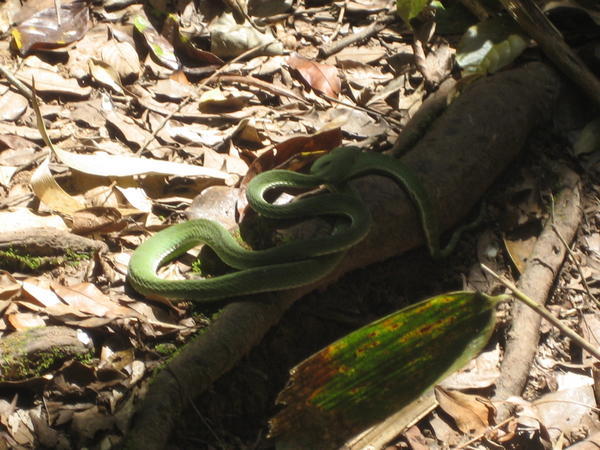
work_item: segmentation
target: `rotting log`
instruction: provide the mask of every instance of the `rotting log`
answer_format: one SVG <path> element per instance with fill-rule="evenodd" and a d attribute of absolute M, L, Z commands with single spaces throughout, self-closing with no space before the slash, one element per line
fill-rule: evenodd
<path fill-rule="evenodd" d="M 80 331 L 65 326 L 45 326 L 14 332 L 0 339 L 0 382 L 23 380 L 41 375 L 58 366 L 63 362 L 72 358 L 83 358 L 91 355 L 93 351 L 91 340 L 81 340 Z"/>
<path fill-rule="evenodd" d="M 384 177 L 369 176 L 356 181 L 356 186 L 373 214 L 374 224 L 367 238 L 350 251 L 335 272 L 315 284 L 285 291 L 242 298 L 227 305 L 208 329 L 184 348 L 152 382 L 133 421 L 125 443 L 126 448 L 159 449 L 164 447 L 179 416 L 189 401 L 200 394 L 255 346 L 292 303 L 310 291 L 330 284 L 349 271 L 386 259 L 422 244 L 423 237 L 416 211 L 403 190 Z M 447 229 L 461 220 L 519 153 L 532 129 L 548 118 L 563 85 L 561 79 L 553 69 L 541 63 L 536 62 L 477 81 L 450 105 L 403 161 L 419 175 L 432 195 L 434 205 L 438 207 L 442 228 Z"/>

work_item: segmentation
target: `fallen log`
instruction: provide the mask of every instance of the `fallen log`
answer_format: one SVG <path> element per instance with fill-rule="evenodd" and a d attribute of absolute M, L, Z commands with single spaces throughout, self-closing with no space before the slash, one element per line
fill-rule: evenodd
<path fill-rule="evenodd" d="M 291 304 L 310 291 L 332 283 L 345 273 L 404 252 L 423 243 L 423 235 L 415 209 L 401 188 L 386 178 L 370 176 L 356 180 L 356 187 L 371 210 L 374 224 L 367 238 L 349 252 L 338 268 L 324 279 L 312 285 L 280 292 L 241 298 L 227 305 L 208 329 L 184 348 L 152 382 L 133 421 L 125 443 L 127 448 L 162 449 L 179 416 L 189 401 L 205 390 L 262 339 L 266 332 L 276 323 Z M 561 80 L 554 70 L 541 63 L 530 63 L 518 69 L 501 73 L 474 83 L 433 123 L 428 132 L 403 160 L 423 181 L 439 211 L 442 228 L 447 229 L 461 220 L 521 150 L 532 128 L 548 117 L 562 87 Z"/>

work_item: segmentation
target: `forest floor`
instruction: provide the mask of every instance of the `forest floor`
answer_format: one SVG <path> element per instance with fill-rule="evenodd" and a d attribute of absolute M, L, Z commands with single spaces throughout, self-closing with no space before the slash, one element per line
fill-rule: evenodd
<path fill-rule="evenodd" d="M 94 5 L 63 0 L 58 23 L 54 1 L 35 2 L 5 1 L 0 7 L 0 58 L 0 275 L 0 448 L 112 448 L 137 424 L 133 419 L 154 375 L 219 316 L 219 307 L 188 303 L 168 304 L 146 300 L 126 284 L 127 263 L 142 240 L 172 223 L 204 216 L 235 228 L 248 180 L 256 173 L 278 167 L 297 169 L 307 165 L 305 155 L 345 144 L 380 152 L 392 149 L 409 121 L 444 80 L 460 78 L 454 56 L 461 34 L 477 20 L 464 11 L 436 24 L 427 16 L 414 32 L 392 14 L 395 2 L 381 0 L 326 2 L 264 2 L 249 11 L 259 25 L 239 24 L 217 4 L 195 7 L 192 1 L 152 8 L 139 2 L 105 2 Z M 528 279 L 529 287 L 538 285 L 551 312 L 597 346 L 600 341 L 600 225 L 597 154 L 584 149 L 579 135 L 591 118 L 589 104 L 570 89 L 550 121 L 534 130 L 519 156 L 482 196 L 485 216 L 478 228 L 464 235 L 452 256 L 438 263 L 422 247 L 355 271 L 295 302 L 255 348 L 197 399 L 186 399 L 167 441 L 167 448 L 275 448 L 268 436 L 268 421 L 282 408 L 274 403 L 293 366 L 333 341 L 374 320 L 417 301 L 446 292 L 474 289 L 496 295 L 505 288 L 482 273 L 481 263 L 516 281 L 535 263 L 549 268 L 550 277 Z M 348 441 L 347 448 L 565 448 L 572 444 L 600 446 L 597 361 L 546 322 L 541 322 L 539 339 L 512 344 L 535 350 L 534 364 L 512 369 L 525 374 L 526 386 L 506 399 L 494 396 L 511 371 L 501 366 L 514 316 L 509 304 L 500 304 L 495 332 L 483 354 L 424 400 L 430 406 L 407 422 L 384 422 L 362 438 Z M 178 280 L 198 267 L 189 253 L 165 269 L 164 277 Z M 53 150 L 44 144 L 31 102 L 32 77 Z M 532 258 L 540 233 L 551 233 L 567 210 L 571 222 Z M 512 67 L 540 57 L 536 49 L 529 49 Z M 270 32 L 258 31 L 262 22 Z M 560 239 L 568 239 L 568 253 Z"/>

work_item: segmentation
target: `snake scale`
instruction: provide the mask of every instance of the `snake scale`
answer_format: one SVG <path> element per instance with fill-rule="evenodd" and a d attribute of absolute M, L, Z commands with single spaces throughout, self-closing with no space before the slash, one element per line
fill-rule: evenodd
<path fill-rule="evenodd" d="M 292 288 L 312 283 L 324 277 L 336 267 L 348 249 L 360 242 L 369 232 L 371 218 L 367 208 L 347 184 L 349 180 L 367 174 L 380 174 L 391 178 L 404 188 L 417 208 L 429 251 L 434 258 L 444 257 L 451 251 L 458 239 L 458 232 L 454 233 L 449 244 L 444 249 L 440 248 L 439 222 L 429 197 L 418 178 L 398 160 L 378 153 L 366 153 L 355 147 L 338 147 L 314 162 L 308 175 L 286 170 L 272 170 L 259 174 L 248 185 L 247 196 L 250 206 L 261 215 L 274 219 L 283 219 L 325 216 L 343 219 L 328 236 L 290 242 L 264 250 L 249 250 L 241 246 L 223 226 L 211 220 L 197 219 L 177 224 L 159 232 L 138 247 L 131 258 L 128 271 L 128 282 L 138 293 L 153 299 L 190 300 L 200 302 L 208 302 L 248 294 Z M 161 279 L 156 273 L 159 267 L 201 243 L 210 246 L 222 261 L 237 271 L 210 278 L 175 280 Z M 265 200 L 265 194 L 273 189 L 288 188 L 309 190 L 323 185 L 331 186 L 330 191 L 321 195 L 305 198 L 283 205 L 274 205 Z"/>

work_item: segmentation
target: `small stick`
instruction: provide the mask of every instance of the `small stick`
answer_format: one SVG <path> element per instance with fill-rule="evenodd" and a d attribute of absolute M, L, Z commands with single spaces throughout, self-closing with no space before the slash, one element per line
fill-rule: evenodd
<path fill-rule="evenodd" d="M 552 228 L 561 242 L 562 242 L 565 247 L 568 254 L 575 265 L 581 278 L 584 288 L 589 297 L 598 305 L 599 303 L 598 299 L 592 294 L 590 290 L 584 275 L 580 264 L 567 243 L 555 225 L 553 223 Z"/>
<path fill-rule="evenodd" d="M 545 307 L 529 297 L 517 288 L 513 283 L 497 274 L 491 269 L 484 264 L 481 264 L 482 269 L 491 275 L 510 290 L 517 299 L 524 303 L 549 322 L 556 327 L 565 335 L 573 340 L 580 346 L 585 349 L 597 359 L 600 360 L 600 351 L 570 328 L 562 323 L 549 312 Z"/>
<path fill-rule="evenodd" d="M 336 25 L 336 28 L 334 32 L 330 37 L 330 41 L 334 41 L 338 35 L 341 29 L 343 19 L 345 15 L 347 5 L 347 1 L 345 1 L 342 6 L 341 6 Z"/>
<path fill-rule="evenodd" d="M 345 48 L 363 40 L 367 39 L 383 30 L 387 25 L 398 19 L 394 16 L 388 16 L 380 20 L 372 23 L 372 24 L 360 31 L 337 41 L 327 46 L 324 46 L 319 49 L 319 56 L 322 58 L 326 58 L 340 51 Z"/>

